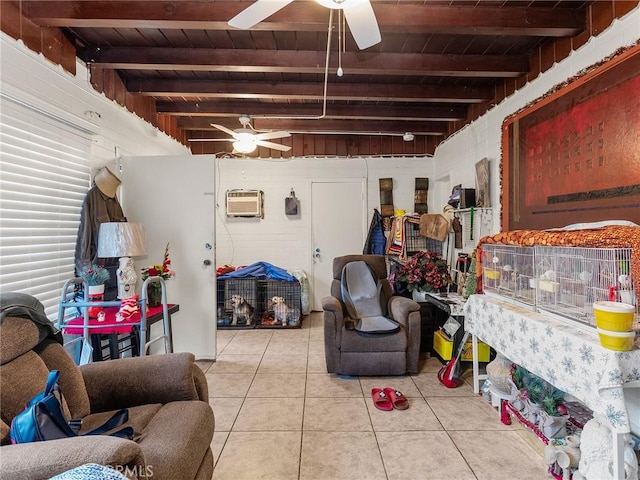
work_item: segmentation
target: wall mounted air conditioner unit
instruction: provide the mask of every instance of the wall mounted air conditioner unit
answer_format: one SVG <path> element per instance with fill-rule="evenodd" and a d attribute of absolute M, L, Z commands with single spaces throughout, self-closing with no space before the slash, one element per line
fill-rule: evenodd
<path fill-rule="evenodd" d="M 259 190 L 228 190 L 226 193 L 226 214 L 230 217 L 257 217 L 264 218 L 263 205 L 263 191 Z"/>

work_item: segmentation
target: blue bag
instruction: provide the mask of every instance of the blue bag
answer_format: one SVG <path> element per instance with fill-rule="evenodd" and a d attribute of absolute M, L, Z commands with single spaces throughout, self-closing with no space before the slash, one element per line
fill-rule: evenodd
<path fill-rule="evenodd" d="M 82 420 L 67 420 L 59 401 L 60 391 L 57 383 L 60 371 L 54 370 L 49 373 L 45 390 L 34 397 L 27 405 L 25 409 L 12 420 L 10 430 L 10 437 L 13 444 L 60 439 L 78 436 Z M 102 425 L 90 431 L 82 435 L 96 435 L 103 434 L 125 423 L 128 419 L 128 410 L 121 409 Z M 132 427 L 125 427 L 109 435 L 132 439 L 134 433 Z"/>

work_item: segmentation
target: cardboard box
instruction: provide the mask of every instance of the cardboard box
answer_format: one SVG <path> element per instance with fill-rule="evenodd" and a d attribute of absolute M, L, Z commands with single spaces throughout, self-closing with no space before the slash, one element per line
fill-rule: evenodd
<path fill-rule="evenodd" d="M 453 342 L 447 339 L 441 330 L 434 333 L 433 347 L 442 360 L 448 361 L 452 358 L 453 352 Z M 478 356 L 479 362 L 490 362 L 490 346 L 480 341 L 478 343 Z M 473 361 L 473 353 L 471 337 L 469 339 L 466 343 L 461 358 L 462 361 Z"/>

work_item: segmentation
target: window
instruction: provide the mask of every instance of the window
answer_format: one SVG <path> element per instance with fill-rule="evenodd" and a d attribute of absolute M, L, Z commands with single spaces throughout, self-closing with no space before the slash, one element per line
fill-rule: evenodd
<path fill-rule="evenodd" d="M 0 284 L 3 292 L 23 292 L 34 296 L 42 302 L 48 317 L 55 322 L 63 283 L 74 276 L 74 253 L 81 206 L 91 181 L 89 157 L 91 144 L 90 132 L 60 117 L 44 112 L 42 108 L 28 106 L 3 94 L 0 98 Z"/>

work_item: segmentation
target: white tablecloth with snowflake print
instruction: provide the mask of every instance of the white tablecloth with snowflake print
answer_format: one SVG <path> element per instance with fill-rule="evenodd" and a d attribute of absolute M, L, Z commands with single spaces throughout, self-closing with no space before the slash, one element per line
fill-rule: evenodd
<path fill-rule="evenodd" d="M 607 418 L 616 432 L 625 433 L 630 431 L 630 424 L 625 403 L 623 385 L 640 381 L 640 350 L 637 343 L 631 351 L 621 352 L 606 349 L 601 346 L 595 329 L 588 331 L 569 321 L 532 311 L 488 295 L 471 295 L 465 306 L 465 329 L 517 364 L 522 366 L 567 393 L 571 394 L 595 412 Z"/>

